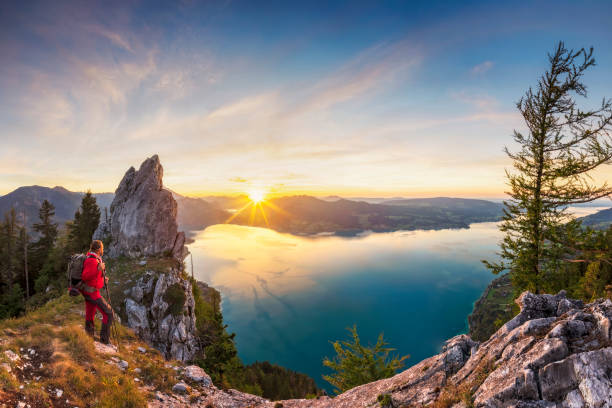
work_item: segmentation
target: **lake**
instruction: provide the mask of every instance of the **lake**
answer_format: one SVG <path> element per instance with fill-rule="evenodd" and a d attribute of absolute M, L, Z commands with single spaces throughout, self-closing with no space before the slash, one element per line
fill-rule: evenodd
<path fill-rule="evenodd" d="M 278 233 L 268 229 L 231 225 L 215 225 L 197 233 L 189 248 L 193 255 L 195 277 L 218 289 L 222 294 L 223 316 L 230 332 L 235 332 L 239 355 L 245 363 L 266 360 L 309 375 L 329 392 L 333 388 L 320 377 L 329 371 L 322 364 L 323 357 L 336 355 L 329 341 L 348 339 L 347 327 L 356 325 L 362 342 L 374 344 L 379 333 L 384 331 L 384 337 L 401 355 L 410 354 L 406 368 L 438 352 L 446 339 L 467 331 L 467 317 L 484 289 L 494 277 L 481 263 L 481 259 L 494 259 L 498 241 L 502 238 L 495 222 L 472 224 L 469 229 L 371 233 L 349 238 L 333 236 L 304 237 Z M 597 211 L 581 209 L 581 215 Z"/>

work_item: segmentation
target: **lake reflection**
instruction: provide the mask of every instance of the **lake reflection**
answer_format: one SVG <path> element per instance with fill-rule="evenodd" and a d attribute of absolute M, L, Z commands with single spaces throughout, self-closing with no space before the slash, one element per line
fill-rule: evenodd
<path fill-rule="evenodd" d="M 331 236 L 311 238 L 282 234 L 267 229 L 228 225 L 214 225 L 199 233 L 189 248 L 193 254 L 195 278 L 207 282 L 221 291 L 223 298 L 223 314 L 230 331 L 235 332 L 238 350 L 245 363 L 267 360 L 310 375 L 322 386 L 332 389 L 321 377 L 325 370 L 321 363 L 323 357 L 334 355 L 329 341 L 347 338 L 346 327 L 356 324 L 363 342 L 374 343 L 379 332 L 384 331 L 386 340 L 402 354 L 411 354 L 408 366 L 438 352 L 445 339 L 466 331 L 466 317 L 471 311 L 473 303 L 494 276 L 481 265 L 480 260 L 494 256 L 500 237 L 496 223 L 480 223 L 463 230 L 413 231 L 368 234 L 351 238 Z"/>

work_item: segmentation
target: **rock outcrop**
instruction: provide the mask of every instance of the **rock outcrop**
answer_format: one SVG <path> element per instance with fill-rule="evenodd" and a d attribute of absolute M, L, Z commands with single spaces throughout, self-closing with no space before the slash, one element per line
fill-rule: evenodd
<path fill-rule="evenodd" d="M 138 171 L 132 167 L 126 172 L 117 189 L 111 206 L 109 220 L 100 224 L 94 235 L 96 239 L 110 238 L 110 243 L 106 249 L 106 253 L 112 257 L 123 255 L 133 257 L 163 255 L 171 255 L 180 260 L 184 259 L 187 253 L 185 246 L 185 236 L 183 232 L 178 232 L 177 221 L 177 204 L 173 197 L 171 192 L 163 187 L 163 169 L 157 154 L 143 161 Z"/>
<path fill-rule="evenodd" d="M 163 168 L 156 154 L 143 162 L 137 172 L 132 166 L 124 176 L 115 192 L 114 200 L 111 205 L 109 219 L 98 227 L 94 237 L 105 238 L 110 242 L 104 252 L 111 257 L 126 256 L 130 258 L 149 257 L 174 258 L 173 266 L 162 271 L 147 270 L 134 284 L 129 278 L 130 285 L 124 290 L 125 298 L 123 304 L 128 325 L 144 340 L 162 352 L 166 358 L 187 361 L 191 360 L 198 350 L 196 331 L 195 302 L 192 292 L 191 282 L 182 275 L 182 262 L 188 252 L 185 246 L 185 236 L 183 232 L 177 232 L 177 204 L 170 191 L 163 188 Z M 143 259 L 141 265 L 147 264 Z"/>
<path fill-rule="evenodd" d="M 192 397 L 200 392 L 201 397 L 194 403 L 176 396 L 158 395 L 157 400 L 150 403 L 151 407 L 222 406 L 228 408 L 248 407 L 267 408 L 279 407 L 288 408 L 424 407 L 483 408 L 612 408 L 612 301 L 603 299 L 587 305 L 579 301 L 567 299 L 564 292 L 554 295 L 536 295 L 525 291 L 516 301 L 522 310 L 481 345 L 466 335 L 457 336 L 447 341 L 441 352 L 392 377 L 356 387 L 333 398 L 325 397 L 309 400 L 289 400 L 272 402 L 232 390 L 222 391 L 210 384 L 204 391 L 192 390 Z"/>
<path fill-rule="evenodd" d="M 197 339 L 195 335 L 196 331 L 195 300 L 193 296 L 191 282 L 183 277 L 178 269 L 172 269 L 168 272 L 146 271 L 131 288 L 125 290 L 125 310 L 127 317 L 127 325 L 135 331 L 138 336 L 162 352 L 167 359 L 173 359 L 183 361 L 190 361 L 199 349 Z"/>

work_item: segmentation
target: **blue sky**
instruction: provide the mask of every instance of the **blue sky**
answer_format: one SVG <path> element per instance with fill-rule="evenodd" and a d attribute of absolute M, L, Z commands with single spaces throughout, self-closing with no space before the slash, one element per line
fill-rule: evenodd
<path fill-rule="evenodd" d="M 4 2 L 0 8 L 0 195 L 22 185 L 62 185 L 73 190 L 113 191 L 127 168 L 158 152 L 164 165 L 166 186 L 189 195 L 242 192 L 256 188 L 280 194 L 298 193 L 385 196 L 502 196 L 504 189 L 504 169 L 510 165 L 501 150 L 511 143 L 512 130 L 523 126 L 514 104 L 546 69 L 546 56 L 560 39 L 573 48 L 593 46 L 598 64 L 584 77 L 590 93 L 586 104 L 594 104 L 612 93 L 611 3 L 606 1 L 464 2 L 269 2 L 71 2 Z M 610 179 L 611 169 L 601 169 L 596 179 Z"/>

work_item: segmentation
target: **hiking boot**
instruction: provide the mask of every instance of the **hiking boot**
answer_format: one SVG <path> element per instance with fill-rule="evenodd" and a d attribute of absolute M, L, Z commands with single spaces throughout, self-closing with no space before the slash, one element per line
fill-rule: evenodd
<path fill-rule="evenodd" d="M 95 333 L 94 322 L 92 321 L 85 321 L 85 330 L 88 335 L 93 338 L 94 338 L 94 331 Z"/>
<path fill-rule="evenodd" d="M 108 324 L 102 323 L 101 329 L 100 332 L 100 342 L 104 344 L 109 344 L 110 342 L 110 325 Z"/>

